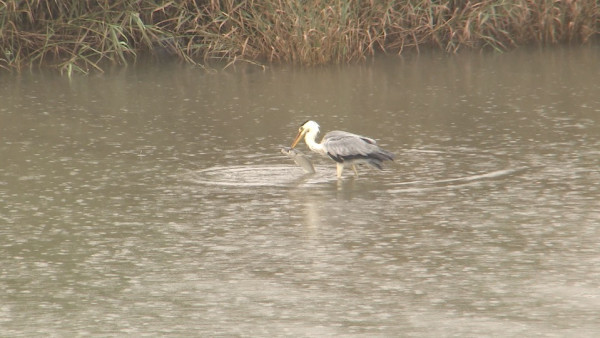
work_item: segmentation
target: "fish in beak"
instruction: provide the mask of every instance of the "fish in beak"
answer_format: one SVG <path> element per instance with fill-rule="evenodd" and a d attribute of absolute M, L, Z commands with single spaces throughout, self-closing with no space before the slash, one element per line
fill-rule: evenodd
<path fill-rule="evenodd" d="M 298 143 L 304 135 L 306 132 L 307 131 L 303 128 L 300 128 L 299 132 L 298 133 L 291 146 L 291 148 L 294 148 Z"/>

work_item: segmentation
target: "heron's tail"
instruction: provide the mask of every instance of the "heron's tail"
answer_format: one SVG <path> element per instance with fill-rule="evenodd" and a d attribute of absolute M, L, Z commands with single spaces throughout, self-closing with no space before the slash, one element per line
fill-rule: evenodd
<path fill-rule="evenodd" d="M 386 161 L 393 161 L 393 160 L 395 156 L 394 154 L 388 151 L 381 148 L 378 148 L 377 150 L 369 154 L 369 158 L 375 159 L 381 162 Z"/>
<path fill-rule="evenodd" d="M 368 164 L 380 170 L 384 169 L 382 168 L 382 162 L 387 161 L 393 161 L 393 160 L 395 156 L 394 154 L 388 151 L 378 147 L 377 151 L 374 152 L 368 155 Z"/>

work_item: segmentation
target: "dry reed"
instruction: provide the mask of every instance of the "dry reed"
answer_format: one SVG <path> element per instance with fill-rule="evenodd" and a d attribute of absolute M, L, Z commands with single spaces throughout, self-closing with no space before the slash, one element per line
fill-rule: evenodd
<path fill-rule="evenodd" d="M 403 1 L 381 0 L 207 0 L 155 1 L 151 0 L 91 1 L 0 0 L 0 69 L 17 70 L 39 66 L 51 66 L 69 74 L 77 72 L 87 73 L 92 69 L 101 70 L 107 63 L 126 64 L 146 55 L 153 55 L 158 58 L 173 57 L 192 63 L 214 60 L 248 60 L 259 62 L 284 62 L 307 65 L 360 60 L 377 52 L 400 53 L 406 50 L 433 46 L 449 52 L 456 52 L 462 48 L 488 48 L 503 50 L 525 44 L 586 43 L 600 31 L 600 10 L 596 0 L 472 0 L 411 0 Z"/>

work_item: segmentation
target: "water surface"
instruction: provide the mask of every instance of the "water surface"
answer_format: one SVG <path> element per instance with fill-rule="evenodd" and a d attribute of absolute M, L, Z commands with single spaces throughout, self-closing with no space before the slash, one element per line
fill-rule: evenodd
<path fill-rule="evenodd" d="M 265 71 L 249 66 L 213 73 L 182 66 L 146 66 L 72 80 L 47 74 L 2 76 L 0 86 L 0 329 L 8 336 L 75 335 L 336 336 L 597 336 L 600 332 L 597 312 L 600 307 L 600 84 L 600 50 L 594 48 L 519 51 L 503 54 L 423 55 L 403 58 L 381 58 L 364 65 L 299 69 L 275 66 Z M 323 131 L 341 129 L 376 138 L 381 146 L 396 153 L 397 160 L 380 172 L 363 168 L 356 179 L 350 170 L 338 181 L 332 161 L 312 155 L 318 173 L 308 176 L 278 149 L 290 145 L 300 124 L 309 118 L 319 122 Z"/>

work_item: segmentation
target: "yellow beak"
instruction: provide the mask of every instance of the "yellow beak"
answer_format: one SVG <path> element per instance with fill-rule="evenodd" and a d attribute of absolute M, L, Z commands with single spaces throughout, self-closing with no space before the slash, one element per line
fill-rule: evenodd
<path fill-rule="evenodd" d="M 291 146 L 291 148 L 294 148 L 298 143 L 301 139 L 305 132 L 304 130 L 300 130 L 298 133 Z"/>

